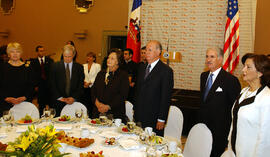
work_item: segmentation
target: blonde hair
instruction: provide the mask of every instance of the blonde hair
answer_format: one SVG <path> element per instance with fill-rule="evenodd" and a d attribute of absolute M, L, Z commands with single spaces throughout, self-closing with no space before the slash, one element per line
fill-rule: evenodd
<path fill-rule="evenodd" d="M 66 51 L 70 51 L 74 54 L 72 55 L 75 55 L 75 50 L 74 46 L 70 45 L 65 45 L 63 48 L 63 55 Z"/>
<path fill-rule="evenodd" d="M 22 44 L 20 44 L 16 42 L 11 42 L 13 43 L 9 43 L 7 47 L 7 54 L 9 55 L 12 50 L 16 50 L 21 53 L 23 52 L 21 45 Z"/>

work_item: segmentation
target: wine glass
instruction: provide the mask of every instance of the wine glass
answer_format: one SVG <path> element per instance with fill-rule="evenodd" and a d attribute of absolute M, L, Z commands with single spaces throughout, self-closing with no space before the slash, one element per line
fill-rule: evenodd
<path fill-rule="evenodd" d="M 49 118 L 51 113 L 50 109 L 48 108 L 44 108 L 43 112 L 43 116 L 46 118 Z"/>
<path fill-rule="evenodd" d="M 81 109 L 76 109 L 75 114 L 76 118 L 79 120 L 82 118 L 83 114 L 83 110 Z"/>
<path fill-rule="evenodd" d="M 56 113 L 56 110 L 54 108 L 50 108 L 50 117 L 51 119 L 55 117 Z"/>
<path fill-rule="evenodd" d="M 9 132 L 11 131 L 8 124 L 10 124 L 11 119 L 12 121 L 12 116 L 9 110 L 5 110 L 7 111 L 3 111 L 3 119 L 5 122 L 7 126 L 6 131 Z"/>
<path fill-rule="evenodd" d="M 5 122 L 6 123 L 10 122 L 11 118 L 11 114 L 9 110 L 5 110 L 7 111 L 3 111 L 3 119 Z"/>
<path fill-rule="evenodd" d="M 54 118 L 56 114 L 56 110 L 54 108 L 50 108 L 50 118 L 52 123 L 54 123 L 53 118 Z"/>

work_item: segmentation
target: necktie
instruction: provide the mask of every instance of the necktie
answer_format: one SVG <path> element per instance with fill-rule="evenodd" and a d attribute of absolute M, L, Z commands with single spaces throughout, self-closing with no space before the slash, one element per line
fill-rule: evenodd
<path fill-rule="evenodd" d="M 40 63 L 41 69 L 41 77 L 44 81 L 46 78 L 46 76 L 44 66 L 44 62 L 42 57 L 41 60 L 41 65 Z"/>
<path fill-rule="evenodd" d="M 70 72 L 69 65 L 67 62 L 66 69 L 66 86 L 65 91 L 67 95 L 68 96 L 69 96 L 70 88 Z"/>
<path fill-rule="evenodd" d="M 208 94 L 211 88 L 213 81 L 212 79 L 213 75 L 212 73 L 211 73 L 207 81 L 205 90 L 204 95 L 204 101 L 205 101 Z"/>
<path fill-rule="evenodd" d="M 145 72 L 144 81 L 146 79 L 150 72 L 151 64 L 148 64 L 148 65 Z"/>

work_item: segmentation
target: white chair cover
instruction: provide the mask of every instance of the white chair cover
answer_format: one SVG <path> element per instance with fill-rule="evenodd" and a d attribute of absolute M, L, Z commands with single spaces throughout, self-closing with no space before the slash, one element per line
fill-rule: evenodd
<path fill-rule="evenodd" d="M 133 105 L 128 101 L 126 101 L 125 104 L 126 110 L 126 114 L 130 121 L 133 121 L 133 114 L 134 116 Z"/>
<path fill-rule="evenodd" d="M 21 119 L 25 117 L 27 113 L 30 117 L 31 115 L 31 118 L 35 119 L 39 119 L 40 117 L 39 111 L 37 107 L 33 104 L 29 102 L 23 101 L 25 102 L 23 102 L 19 104 L 14 105 L 10 110 L 14 117 L 15 122 L 16 121 Z"/>
<path fill-rule="evenodd" d="M 212 146 L 212 136 L 211 132 L 207 127 L 205 124 L 199 123 L 192 127 L 187 138 L 187 139 L 183 153 L 184 157 L 210 157 Z"/>
<path fill-rule="evenodd" d="M 70 116 L 72 118 L 76 117 L 75 114 L 76 110 L 78 110 L 82 109 L 83 111 L 83 115 L 86 115 L 87 113 L 87 109 L 84 105 L 79 102 L 74 102 L 74 103 L 70 105 L 68 104 L 64 106 L 60 114 L 61 116 L 64 115 Z"/>
<path fill-rule="evenodd" d="M 222 157 L 235 157 L 235 156 L 234 152 L 230 149 L 226 150 L 221 156 Z"/>
<path fill-rule="evenodd" d="M 167 123 L 164 130 L 164 136 L 166 139 L 170 141 L 170 140 L 175 141 L 179 144 L 181 144 L 181 138 L 183 123 L 183 116 L 181 111 L 178 107 L 174 106 L 170 106 L 167 122 Z"/>

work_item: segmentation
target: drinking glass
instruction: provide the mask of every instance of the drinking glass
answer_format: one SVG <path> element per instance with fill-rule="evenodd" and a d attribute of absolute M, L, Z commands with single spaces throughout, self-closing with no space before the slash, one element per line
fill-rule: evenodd
<path fill-rule="evenodd" d="M 50 118 L 51 114 L 51 112 L 50 108 L 44 108 L 43 113 L 43 117 L 47 118 L 46 119 Z"/>
<path fill-rule="evenodd" d="M 79 120 L 83 117 L 83 110 L 81 109 L 76 109 L 75 114 L 75 115 L 78 121 Z"/>
<path fill-rule="evenodd" d="M 50 117 L 51 119 L 55 117 L 56 113 L 56 110 L 54 108 L 50 108 Z"/>
<path fill-rule="evenodd" d="M 10 129 L 9 124 L 11 124 L 12 117 L 13 117 L 10 111 L 8 110 L 4 111 L 3 112 L 3 119 L 7 126 L 6 131 L 9 132 L 11 131 L 11 127 Z"/>
<path fill-rule="evenodd" d="M 4 120 L 6 124 L 11 121 L 11 114 L 9 110 L 5 111 L 3 111 L 3 120 Z"/>

